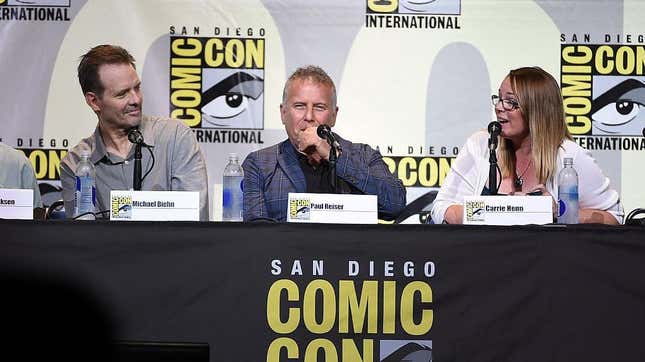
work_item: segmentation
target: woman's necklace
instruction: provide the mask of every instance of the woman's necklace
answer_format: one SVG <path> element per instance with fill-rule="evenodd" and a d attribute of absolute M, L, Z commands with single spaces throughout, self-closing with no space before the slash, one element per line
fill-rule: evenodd
<path fill-rule="evenodd" d="M 521 190 L 523 183 L 523 177 L 527 171 L 530 167 L 532 162 L 532 158 L 531 158 L 528 163 L 526 167 L 522 173 L 518 175 L 517 169 L 516 171 L 516 176 L 514 181 L 514 185 L 516 189 L 520 189 Z"/>

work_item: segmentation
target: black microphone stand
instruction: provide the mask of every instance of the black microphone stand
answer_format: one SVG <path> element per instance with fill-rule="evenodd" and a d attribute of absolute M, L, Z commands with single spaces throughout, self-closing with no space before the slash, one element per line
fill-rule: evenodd
<path fill-rule="evenodd" d="M 141 143 L 135 143 L 134 164 L 133 188 L 136 192 L 137 191 L 141 190 L 142 178 L 142 169 L 141 164 L 142 156 L 141 147 Z"/>
<path fill-rule="evenodd" d="M 489 173 L 489 189 L 490 195 L 498 195 L 497 176 L 497 168 L 498 170 L 496 153 L 497 143 L 493 138 L 498 136 L 492 135 L 489 141 L 489 154 L 490 152 L 489 160 L 490 164 Z"/>
<path fill-rule="evenodd" d="M 337 152 L 336 147 L 330 144 L 329 160 L 330 170 L 330 182 L 332 190 L 333 193 L 337 193 L 336 167 L 337 156 Z"/>

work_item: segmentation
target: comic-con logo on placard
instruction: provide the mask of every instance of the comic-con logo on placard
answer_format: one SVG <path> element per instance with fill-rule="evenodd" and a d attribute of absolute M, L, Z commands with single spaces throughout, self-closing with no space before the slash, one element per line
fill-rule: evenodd
<path fill-rule="evenodd" d="M 5 21 L 70 21 L 68 11 L 71 4 L 71 0 L 0 0 L 0 20 Z"/>
<path fill-rule="evenodd" d="M 311 204 L 310 199 L 306 198 L 296 198 L 291 200 L 290 199 L 289 208 L 289 214 L 291 219 L 304 220 L 310 220 Z"/>
<path fill-rule="evenodd" d="M 131 195 L 117 195 L 112 195 L 111 204 L 111 219 L 132 219 L 132 209 L 133 203 Z"/>
<path fill-rule="evenodd" d="M 485 221 L 485 203 L 482 201 L 466 201 L 464 207 L 465 205 L 466 220 L 473 222 L 481 222 Z"/>
<path fill-rule="evenodd" d="M 459 17 L 454 15 L 461 15 L 461 0 L 367 0 L 366 7 L 366 19 L 365 26 L 369 28 L 397 28 L 430 29 L 460 29 Z"/>
<path fill-rule="evenodd" d="M 224 32 L 216 29 L 215 33 L 221 36 L 207 37 L 199 36 L 199 28 L 191 28 L 192 36 L 184 35 L 186 31 L 172 26 L 170 30 L 170 116 L 182 120 L 189 126 L 197 129 L 195 133 L 198 141 L 213 143 L 262 143 L 260 132 L 249 130 L 262 130 L 264 126 L 264 89 L 265 39 L 258 37 L 241 37 L 240 33 L 263 36 L 265 30 L 255 31 L 251 29 L 246 32 Z"/>
<path fill-rule="evenodd" d="M 561 44 L 561 85 L 567 125 L 569 131 L 580 145 L 591 150 L 645 150 L 645 140 L 643 136 L 645 130 L 645 45 L 599 44 Z"/>

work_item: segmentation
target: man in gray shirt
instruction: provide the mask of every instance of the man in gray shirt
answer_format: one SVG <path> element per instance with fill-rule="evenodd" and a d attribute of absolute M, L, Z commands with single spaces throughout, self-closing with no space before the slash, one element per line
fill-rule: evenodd
<path fill-rule="evenodd" d="M 90 160 L 95 165 L 96 179 L 97 213 L 110 210 L 110 190 L 128 190 L 133 188 L 135 146 L 128 140 L 128 130 L 137 127 L 143 137 L 141 165 L 143 179 L 140 189 L 156 191 L 198 191 L 200 195 L 200 220 L 208 221 L 208 195 L 206 165 L 199 146 L 191 129 L 178 120 L 143 116 L 141 83 L 135 69 L 134 58 L 123 48 L 112 45 L 98 45 L 82 56 L 78 69 L 79 80 L 86 102 L 98 117 L 98 124 L 92 136 L 84 139 L 67 154 L 61 163 L 61 181 L 67 218 L 74 216 L 75 171 L 83 149 L 91 151 Z"/>

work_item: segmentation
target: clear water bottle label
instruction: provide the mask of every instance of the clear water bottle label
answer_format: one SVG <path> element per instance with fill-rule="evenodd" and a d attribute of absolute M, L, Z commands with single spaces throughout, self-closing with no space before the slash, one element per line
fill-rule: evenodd
<path fill-rule="evenodd" d="M 223 184 L 223 210 L 222 219 L 225 221 L 242 221 L 243 185 L 243 176 L 225 176 Z"/>
<path fill-rule="evenodd" d="M 578 197 L 577 188 L 572 192 L 561 192 L 558 202 L 558 221 L 562 223 L 572 224 L 577 223 L 578 217 Z"/>
<path fill-rule="evenodd" d="M 96 192 L 93 184 L 93 180 L 91 176 L 76 176 L 76 190 L 75 194 L 76 202 L 77 213 L 79 214 L 87 212 L 94 212 L 95 202 L 94 203 Z"/>

